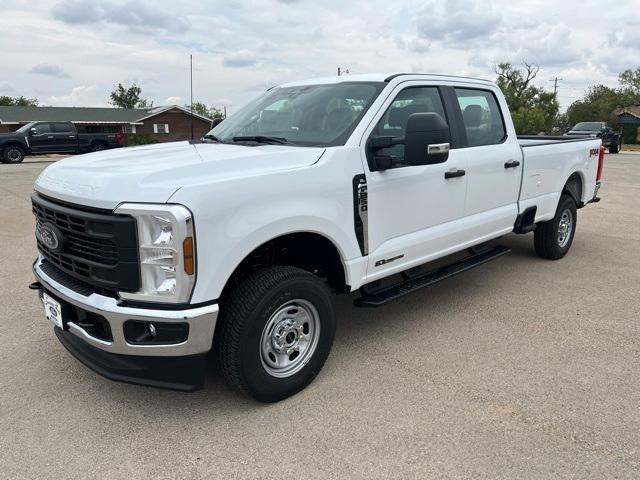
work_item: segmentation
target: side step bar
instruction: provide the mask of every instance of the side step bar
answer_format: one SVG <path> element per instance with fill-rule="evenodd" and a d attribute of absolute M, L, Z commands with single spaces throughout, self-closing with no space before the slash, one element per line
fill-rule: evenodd
<path fill-rule="evenodd" d="M 422 288 L 430 286 L 440 281 L 451 277 L 497 258 L 511 252 L 511 249 L 505 246 L 496 246 L 496 247 L 474 254 L 464 259 L 430 272 L 409 278 L 403 282 L 366 294 L 354 301 L 354 306 L 366 308 L 378 307 L 397 299 Z"/>

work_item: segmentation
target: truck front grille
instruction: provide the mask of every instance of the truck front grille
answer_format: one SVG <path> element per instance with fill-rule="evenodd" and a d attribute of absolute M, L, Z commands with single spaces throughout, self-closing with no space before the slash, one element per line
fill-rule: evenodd
<path fill-rule="evenodd" d="M 36 235 L 38 248 L 43 258 L 64 272 L 95 287 L 115 291 L 137 291 L 140 286 L 136 225 L 135 220 L 130 216 L 115 215 L 109 211 L 84 209 L 81 207 L 64 205 L 34 193 L 32 197 L 32 209 L 36 219 L 36 230 L 40 229 L 44 226 L 54 226 L 61 235 L 60 246 L 53 248 L 47 245 Z"/>

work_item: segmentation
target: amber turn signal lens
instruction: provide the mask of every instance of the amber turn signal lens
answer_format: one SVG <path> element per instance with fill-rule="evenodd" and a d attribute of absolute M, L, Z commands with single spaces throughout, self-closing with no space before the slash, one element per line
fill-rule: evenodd
<path fill-rule="evenodd" d="M 194 258 L 194 252 L 193 237 L 186 237 L 183 242 L 184 267 L 185 273 L 189 275 L 193 275 L 195 271 Z"/>

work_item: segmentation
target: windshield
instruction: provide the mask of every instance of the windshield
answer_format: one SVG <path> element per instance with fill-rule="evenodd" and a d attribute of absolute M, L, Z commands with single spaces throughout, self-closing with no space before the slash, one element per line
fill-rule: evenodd
<path fill-rule="evenodd" d="M 309 85 L 290 87 L 279 87 L 270 90 L 215 127 L 209 134 L 223 142 L 244 141 L 266 141 L 272 140 L 276 143 L 311 146 L 328 146 L 343 145 L 359 121 L 386 84 L 374 82 L 344 82 L 344 83 L 321 85 Z"/>
<path fill-rule="evenodd" d="M 600 131 L 602 127 L 602 123 L 598 122 L 582 122 L 577 124 L 576 124 L 573 129 L 573 130 L 584 131 Z"/>
<path fill-rule="evenodd" d="M 15 131 L 21 133 L 26 133 L 33 125 L 34 127 L 35 122 L 31 122 L 23 126 L 17 130 Z"/>

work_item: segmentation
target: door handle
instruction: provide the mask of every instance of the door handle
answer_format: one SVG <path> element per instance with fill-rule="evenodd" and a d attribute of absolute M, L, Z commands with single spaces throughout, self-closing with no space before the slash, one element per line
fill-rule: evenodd
<path fill-rule="evenodd" d="M 69 138 L 75 138 L 75 136 L 73 135 L 69 135 Z"/>
<path fill-rule="evenodd" d="M 55 136 L 49 136 L 46 138 L 51 139 L 55 138 L 53 137 Z"/>
<path fill-rule="evenodd" d="M 520 165 L 520 161 L 510 160 L 504 164 L 504 167 L 505 169 L 518 167 Z"/>
<path fill-rule="evenodd" d="M 460 177 L 464 176 L 466 173 L 466 171 L 461 169 L 446 171 L 443 178 L 448 179 L 453 178 Z"/>

